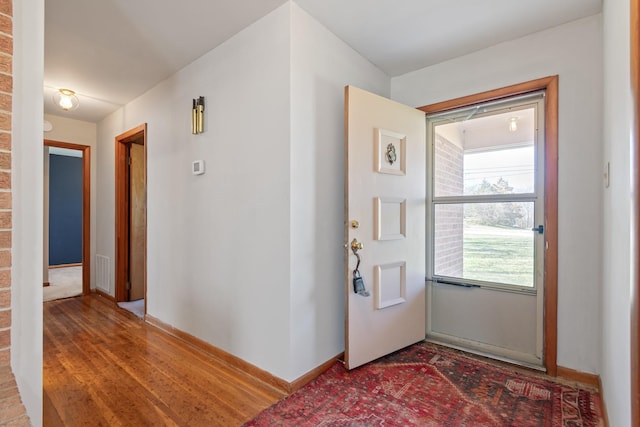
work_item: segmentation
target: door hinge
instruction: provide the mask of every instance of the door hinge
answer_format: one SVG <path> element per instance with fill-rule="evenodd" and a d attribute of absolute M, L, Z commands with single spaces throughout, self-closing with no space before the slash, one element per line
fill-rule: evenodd
<path fill-rule="evenodd" d="M 130 282 L 126 282 L 125 288 L 128 292 L 131 288 L 131 284 Z"/>

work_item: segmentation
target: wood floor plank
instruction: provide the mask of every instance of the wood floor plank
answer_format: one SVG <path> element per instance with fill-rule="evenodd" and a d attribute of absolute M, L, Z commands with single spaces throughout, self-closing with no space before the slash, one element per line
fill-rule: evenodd
<path fill-rule="evenodd" d="M 262 410 L 284 397 L 282 392 L 256 379 L 130 315 L 102 297 L 92 295 L 44 303 L 44 341 L 43 379 L 44 397 L 43 413 L 45 426 L 80 426 L 183 425 L 237 426 L 252 418 Z"/>

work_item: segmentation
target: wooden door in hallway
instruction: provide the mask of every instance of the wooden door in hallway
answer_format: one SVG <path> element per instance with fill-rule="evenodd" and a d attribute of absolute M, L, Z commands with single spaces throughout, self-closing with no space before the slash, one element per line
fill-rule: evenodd
<path fill-rule="evenodd" d="M 145 299 L 146 293 L 146 125 L 142 125 L 116 137 L 116 278 L 115 297 L 117 302 Z"/>
<path fill-rule="evenodd" d="M 143 140 L 138 140 L 129 144 L 129 273 L 128 300 L 132 301 L 144 298 L 144 271 L 146 220 L 146 190 Z"/>

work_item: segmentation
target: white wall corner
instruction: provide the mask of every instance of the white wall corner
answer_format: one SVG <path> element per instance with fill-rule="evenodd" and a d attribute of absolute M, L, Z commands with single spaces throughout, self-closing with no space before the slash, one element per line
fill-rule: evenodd
<path fill-rule="evenodd" d="M 344 351 L 344 253 L 343 242 L 344 190 L 344 86 L 353 85 L 384 96 L 390 96 L 390 78 L 323 26 L 295 3 L 291 3 L 291 120 L 290 181 L 291 185 L 290 224 L 291 270 L 290 294 L 291 362 L 286 380 L 294 380 Z"/>
<path fill-rule="evenodd" d="M 11 356 L 12 369 L 24 404 L 33 425 L 42 425 L 42 307 L 43 211 L 43 117 L 44 21 L 44 0 L 23 0 L 13 2 L 13 38 L 14 42 L 13 75 L 14 83 L 12 121 L 12 191 L 13 195 L 12 274 L 12 303 Z"/>

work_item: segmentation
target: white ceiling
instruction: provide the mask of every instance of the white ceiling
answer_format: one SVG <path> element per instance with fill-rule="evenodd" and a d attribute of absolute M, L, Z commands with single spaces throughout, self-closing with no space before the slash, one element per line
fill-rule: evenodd
<path fill-rule="evenodd" d="M 82 120 L 97 122 L 111 112 L 139 96 L 157 84 L 287 1 L 285 0 L 45 0 L 45 47 L 44 90 L 45 112 Z M 59 88 L 68 88 L 77 92 L 80 102 L 79 109 L 66 113 L 53 105 L 52 95 Z"/>
<path fill-rule="evenodd" d="M 45 45 L 44 94 L 45 112 L 93 122 L 97 122 L 111 112 L 147 91 L 158 83 L 287 1 L 283 0 L 190 0 L 186 2 L 171 0 L 45 0 Z M 390 76 L 396 76 L 502 42 L 601 12 L 601 0 L 293 0 L 339 37 Z M 81 104 L 76 111 L 66 112 L 56 109 L 51 101 L 52 93 L 58 88 L 70 88 L 78 93 Z"/>

